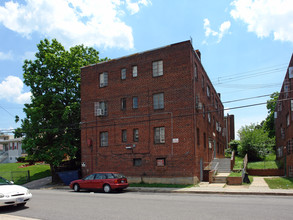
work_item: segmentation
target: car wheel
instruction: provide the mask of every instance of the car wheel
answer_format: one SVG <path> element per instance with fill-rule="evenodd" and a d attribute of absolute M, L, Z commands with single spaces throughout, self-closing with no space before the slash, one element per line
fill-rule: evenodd
<path fill-rule="evenodd" d="M 103 186 L 103 189 L 106 194 L 107 193 L 111 192 L 111 188 L 110 185 L 106 184 Z"/>
<path fill-rule="evenodd" d="M 79 184 L 74 184 L 73 188 L 75 192 L 79 192 L 80 191 L 80 187 Z"/>

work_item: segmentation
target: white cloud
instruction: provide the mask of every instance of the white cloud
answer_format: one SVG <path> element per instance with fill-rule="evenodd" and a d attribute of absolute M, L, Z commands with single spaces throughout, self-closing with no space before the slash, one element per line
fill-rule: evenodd
<path fill-rule="evenodd" d="M 5 99 L 10 102 L 14 102 L 20 104 L 29 103 L 30 101 L 31 94 L 30 92 L 24 93 L 23 90 L 24 85 L 21 79 L 15 76 L 9 76 L 5 78 L 5 80 L 0 83 L 0 99 Z"/>
<path fill-rule="evenodd" d="M 231 25 L 230 21 L 226 21 L 221 24 L 219 30 L 220 31 L 215 31 L 211 29 L 210 25 L 210 21 L 206 18 L 205 20 L 204 18 L 204 22 L 205 36 L 207 37 L 212 36 L 217 38 L 217 43 L 220 43 L 223 37 L 227 32 L 228 34 L 229 28 L 230 30 Z M 206 41 L 203 42 L 206 43 Z"/>
<path fill-rule="evenodd" d="M 0 60 L 12 60 L 13 58 L 12 52 L 10 51 L 7 53 L 1 52 L 0 50 Z"/>
<path fill-rule="evenodd" d="M 134 2 L 119 0 L 105 0 L 101 1 L 85 0 L 25 0 L 24 4 L 13 1 L 7 1 L 4 6 L 0 7 L 0 21 L 5 27 L 22 35 L 28 38 L 35 32 L 39 33 L 45 37 L 56 38 L 67 46 L 72 46 L 78 44 L 83 44 L 91 46 L 117 47 L 127 49 L 133 48 L 133 41 L 132 28 L 124 23 L 120 18 L 125 14 L 122 7 L 125 3 L 132 14 L 137 13 L 140 6 L 145 6 L 151 3 L 149 0 L 141 0 Z"/>
<path fill-rule="evenodd" d="M 273 34 L 275 40 L 286 41 L 293 42 L 293 5 L 292 0 L 235 0 L 230 4 L 235 7 L 230 13 L 232 17 L 236 20 L 238 19 L 241 20 L 248 25 L 248 32 L 255 32 L 257 36 L 261 38 L 270 36 L 270 34 Z"/>
<path fill-rule="evenodd" d="M 127 8 L 131 13 L 132 14 L 138 13 L 140 9 L 140 5 L 145 6 L 147 6 L 152 3 L 151 2 L 150 0 L 140 0 L 136 2 L 132 2 L 132 0 L 126 0 L 126 4 Z"/>

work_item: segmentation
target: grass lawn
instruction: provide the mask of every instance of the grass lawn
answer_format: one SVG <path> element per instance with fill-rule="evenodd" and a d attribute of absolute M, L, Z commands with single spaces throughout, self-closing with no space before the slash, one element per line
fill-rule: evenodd
<path fill-rule="evenodd" d="M 26 181 L 26 177 L 28 169 L 30 172 L 30 181 L 31 181 L 46 177 L 51 175 L 50 171 L 50 167 L 49 165 L 39 164 L 25 167 L 21 167 L 21 166 L 27 164 L 25 163 L 8 163 L 4 164 L 0 164 L 0 176 L 1 176 L 9 180 L 13 180 L 16 184 L 24 184 Z M 12 177 L 11 175 L 11 171 L 16 172 L 12 174 L 14 175 Z"/>
<path fill-rule="evenodd" d="M 238 156 L 235 156 L 235 164 L 233 169 L 236 170 L 241 170 L 243 166 L 242 167 L 243 163 L 243 158 Z"/>
<path fill-rule="evenodd" d="M 269 187 L 269 188 L 274 189 L 293 189 L 293 178 L 289 178 L 280 177 L 276 178 L 264 178 L 264 180 L 265 180 Z"/>
<path fill-rule="evenodd" d="M 130 187 L 151 187 L 166 188 L 189 188 L 194 186 L 196 185 L 190 185 L 174 184 L 155 184 L 139 183 L 132 183 L 131 182 Z"/>
<path fill-rule="evenodd" d="M 278 160 L 277 162 L 276 160 L 276 155 L 274 154 L 270 154 L 265 157 L 264 161 L 252 162 L 248 162 L 247 168 L 250 169 L 278 169 L 282 166 L 281 165 Z M 234 170 L 239 170 L 243 168 L 243 158 L 238 156 L 236 156 L 235 159 L 235 163 Z"/>
<path fill-rule="evenodd" d="M 231 172 L 229 175 L 229 177 L 242 177 L 242 172 Z M 251 176 L 249 175 L 248 177 L 250 181 L 249 185 L 250 184 L 253 182 L 253 176 Z M 244 184 L 248 184 L 246 183 L 241 183 Z"/>

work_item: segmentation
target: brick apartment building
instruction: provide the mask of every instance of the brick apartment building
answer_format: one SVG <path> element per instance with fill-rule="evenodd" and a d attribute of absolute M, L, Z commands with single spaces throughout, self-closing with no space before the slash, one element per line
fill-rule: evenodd
<path fill-rule="evenodd" d="M 186 41 L 159 48 L 84 67 L 81 70 L 81 134 L 82 172 L 83 176 L 95 171 L 117 171 L 126 175 L 131 182 L 139 182 L 178 183 L 195 183 L 203 179 L 203 169 L 214 157 L 223 157 L 226 143 L 223 107 L 220 96 L 215 90 L 201 63 L 201 57 L 200 52 L 194 50 L 190 41 Z"/>
<path fill-rule="evenodd" d="M 275 114 L 275 123 L 276 137 L 277 157 L 284 161 L 285 168 L 285 172 L 286 176 L 293 177 L 293 91 L 292 93 L 293 85 L 293 55 L 292 55 L 283 83 L 278 100 L 276 107 Z"/>

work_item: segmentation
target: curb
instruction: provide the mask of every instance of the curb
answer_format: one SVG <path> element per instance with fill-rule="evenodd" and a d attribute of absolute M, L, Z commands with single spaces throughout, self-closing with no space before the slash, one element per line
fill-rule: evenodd
<path fill-rule="evenodd" d="M 267 192 L 247 191 L 243 191 L 213 190 L 182 190 L 182 188 L 158 188 L 138 187 L 129 187 L 123 191 L 128 192 L 143 192 L 148 193 L 146 192 L 153 193 L 176 193 L 181 194 L 179 193 L 186 194 L 214 194 L 225 195 L 223 194 L 232 195 L 258 195 L 279 196 L 293 196 L 293 192 L 292 191 L 288 192 Z M 72 189 L 68 186 L 60 186 L 49 185 L 37 188 L 32 188 L 30 189 L 51 190 L 59 190 L 72 191 Z"/>
<path fill-rule="evenodd" d="M 146 189 L 138 188 L 127 188 L 126 191 L 131 192 L 143 192 L 162 193 L 182 193 L 188 194 L 186 193 L 193 194 L 216 194 L 239 195 L 259 195 L 278 196 L 293 196 L 293 193 L 289 192 L 254 192 L 234 191 L 210 191 L 204 190 L 200 191 L 186 190 L 169 190 L 165 188 L 163 189 L 165 190 L 159 189 L 154 189 L 144 188 Z"/>

